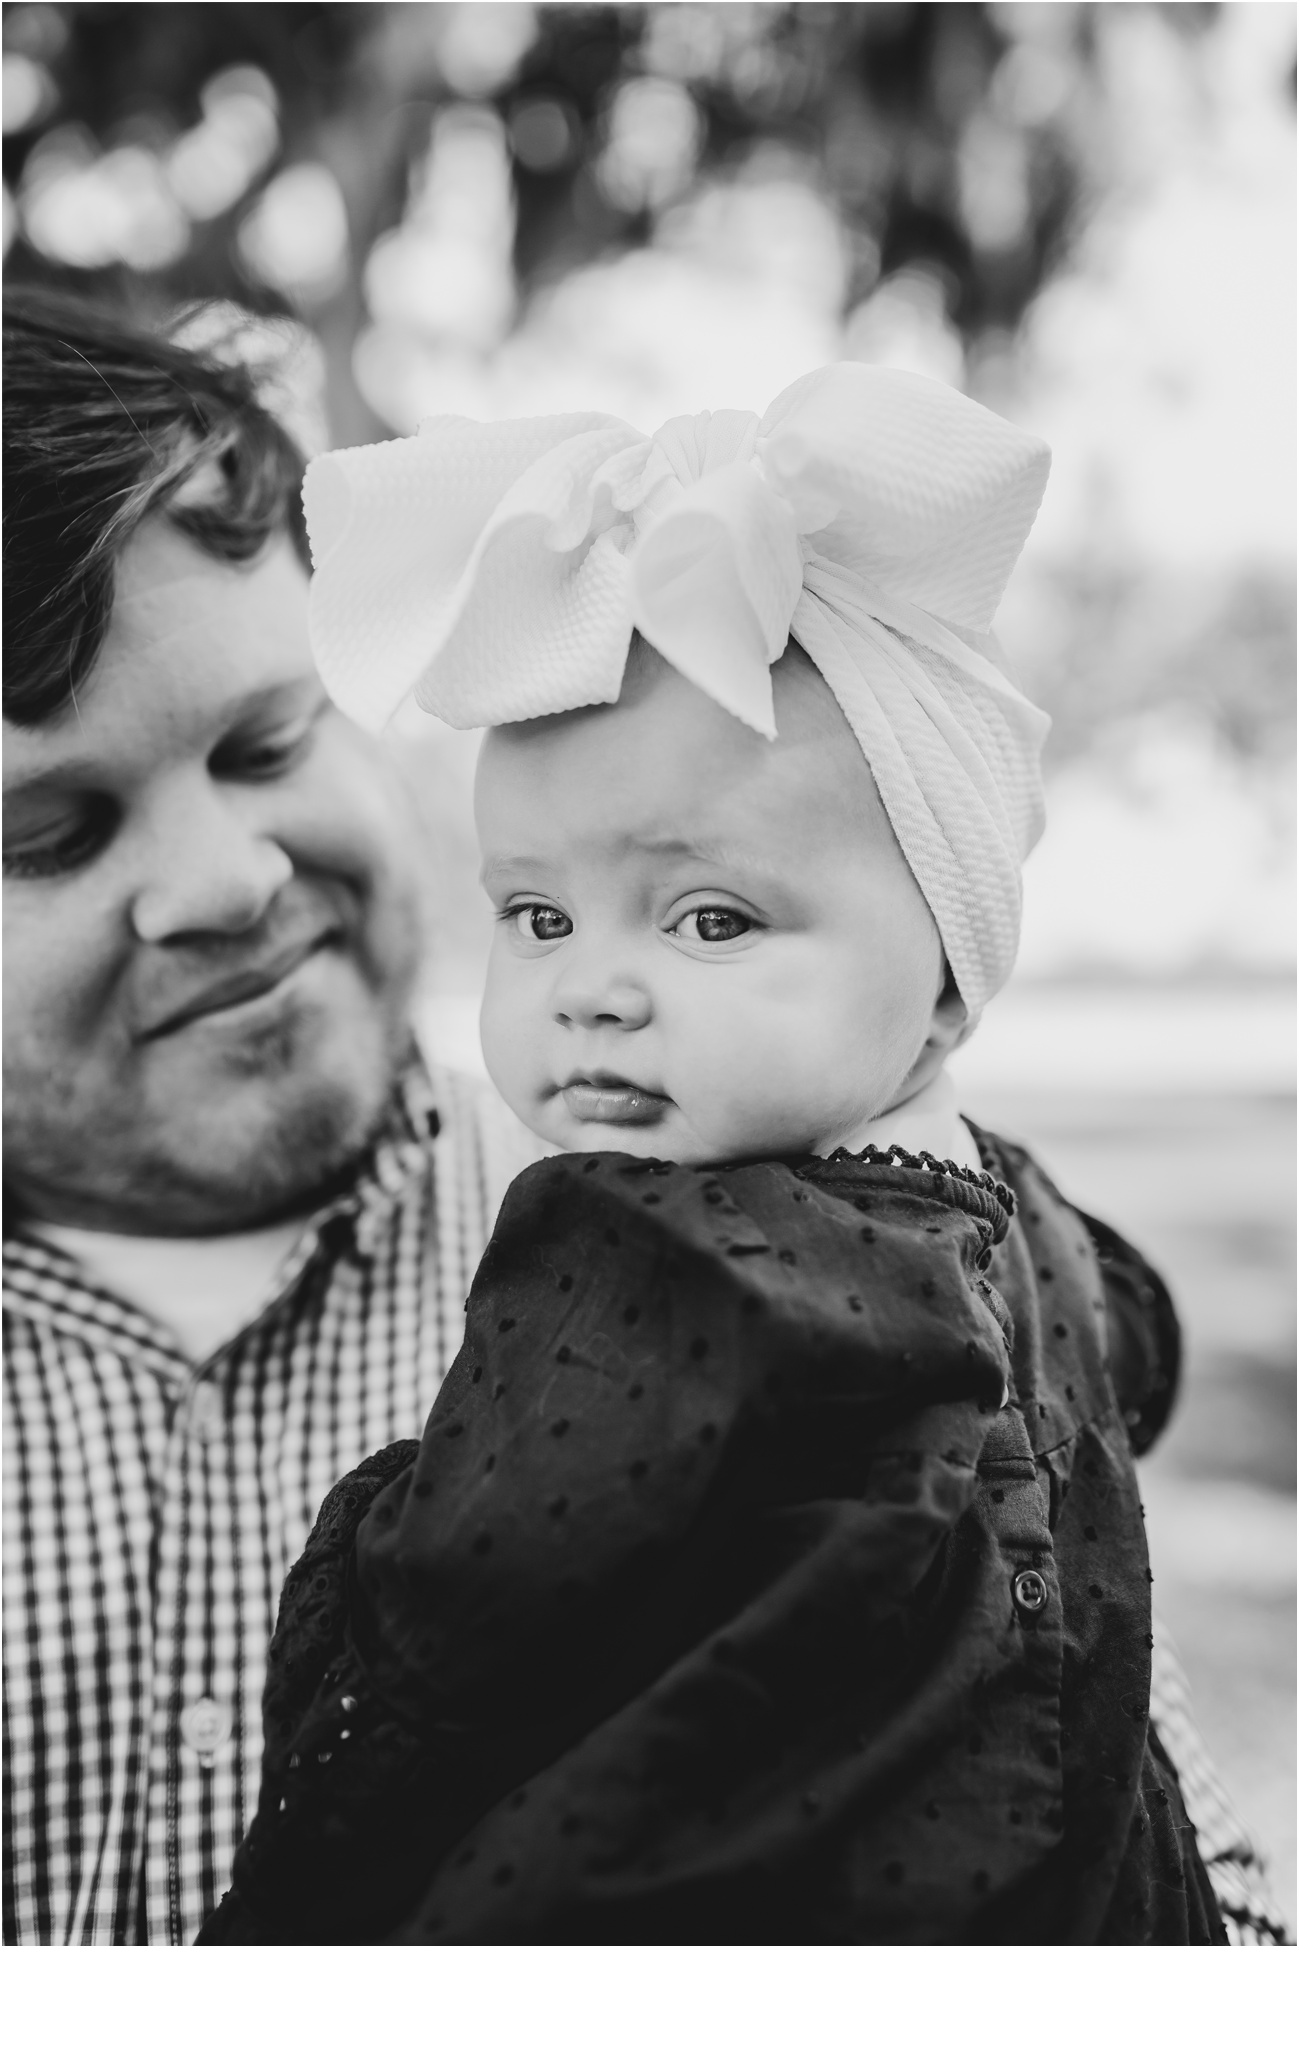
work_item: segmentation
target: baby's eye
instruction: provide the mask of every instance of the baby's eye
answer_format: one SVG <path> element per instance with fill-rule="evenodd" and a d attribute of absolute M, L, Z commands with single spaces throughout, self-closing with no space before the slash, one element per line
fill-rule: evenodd
<path fill-rule="evenodd" d="M 513 906 L 506 914 L 521 937 L 535 941 L 548 942 L 564 938 L 573 932 L 573 924 L 566 914 L 550 905 L 535 903 Z"/>
<path fill-rule="evenodd" d="M 707 943 L 725 942 L 743 936 L 753 928 L 753 920 L 740 911 L 724 906 L 703 906 L 685 913 L 674 928 L 679 935 Z"/>

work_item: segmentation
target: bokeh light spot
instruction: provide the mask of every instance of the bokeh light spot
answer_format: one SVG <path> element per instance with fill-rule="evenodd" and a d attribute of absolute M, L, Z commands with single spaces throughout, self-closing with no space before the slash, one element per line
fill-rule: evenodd
<path fill-rule="evenodd" d="M 18 133 L 46 118 L 57 103 L 59 93 L 45 64 L 20 52 L 6 51 L 3 58 L 3 133 L 8 134 Z"/>
<path fill-rule="evenodd" d="M 347 216 L 342 192 L 332 172 L 324 164 L 305 162 L 286 169 L 270 182 L 239 229 L 238 246 L 241 259 L 255 278 L 284 292 L 291 300 L 308 306 L 330 298 L 345 281 L 349 240 Z"/>

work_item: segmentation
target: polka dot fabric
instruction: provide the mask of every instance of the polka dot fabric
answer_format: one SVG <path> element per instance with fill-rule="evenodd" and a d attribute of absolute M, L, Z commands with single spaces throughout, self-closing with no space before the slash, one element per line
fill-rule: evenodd
<path fill-rule="evenodd" d="M 1158 1426 L 1177 1372 L 1176 1335 L 1138 1255 L 1066 1206 L 1025 1155 L 980 1136 L 987 1173 L 894 1154 L 700 1171 L 605 1154 L 545 1160 L 515 1182 L 470 1297 L 466 1340 L 417 1446 L 397 1446 L 336 1489 L 286 1593 L 272 1658 L 263 1795 L 228 1897 L 201 1938 L 209 1943 L 1222 1943 L 1224 1934 L 1170 1765 L 1149 1725 L 1151 1593 L 1131 1446 Z"/>

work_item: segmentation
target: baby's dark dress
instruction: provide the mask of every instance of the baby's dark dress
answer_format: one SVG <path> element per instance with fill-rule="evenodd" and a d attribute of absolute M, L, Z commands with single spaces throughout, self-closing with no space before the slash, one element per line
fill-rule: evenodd
<path fill-rule="evenodd" d="M 878 1155 L 700 1170 L 603 1153 L 542 1161 L 514 1182 L 470 1295 L 466 1341 L 418 1443 L 391 1445 L 335 1488 L 287 1585 L 271 1656 L 262 1798 L 204 1943 L 1219 1943 L 1226 1939 L 1172 1770 L 1149 1721 L 1150 1579 L 1133 1460 L 1164 1424 L 1177 1378 L 1178 1330 L 1164 1287 L 1123 1240 L 1067 1205 L 1024 1151 L 980 1136 L 989 1174 Z"/>

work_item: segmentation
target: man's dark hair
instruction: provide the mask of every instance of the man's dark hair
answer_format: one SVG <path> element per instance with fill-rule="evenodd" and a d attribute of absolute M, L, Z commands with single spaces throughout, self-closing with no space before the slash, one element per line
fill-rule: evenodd
<path fill-rule="evenodd" d="M 258 401 L 250 371 L 151 331 L 88 301 L 31 288 L 6 293 L 3 322 L 4 560 L 4 718 L 31 729 L 66 709 L 100 651 L 113 608 L 115 559 L 147 515 L 159 511 L 207 553 L 227 561 L 252 560 L 275 530 L 286 530 L 305 565 L 310 564 L 300 502 L 303 457 L 288 433 Z M 202 467 L 212 481 L 196 503 L 182 488 Z"/>

